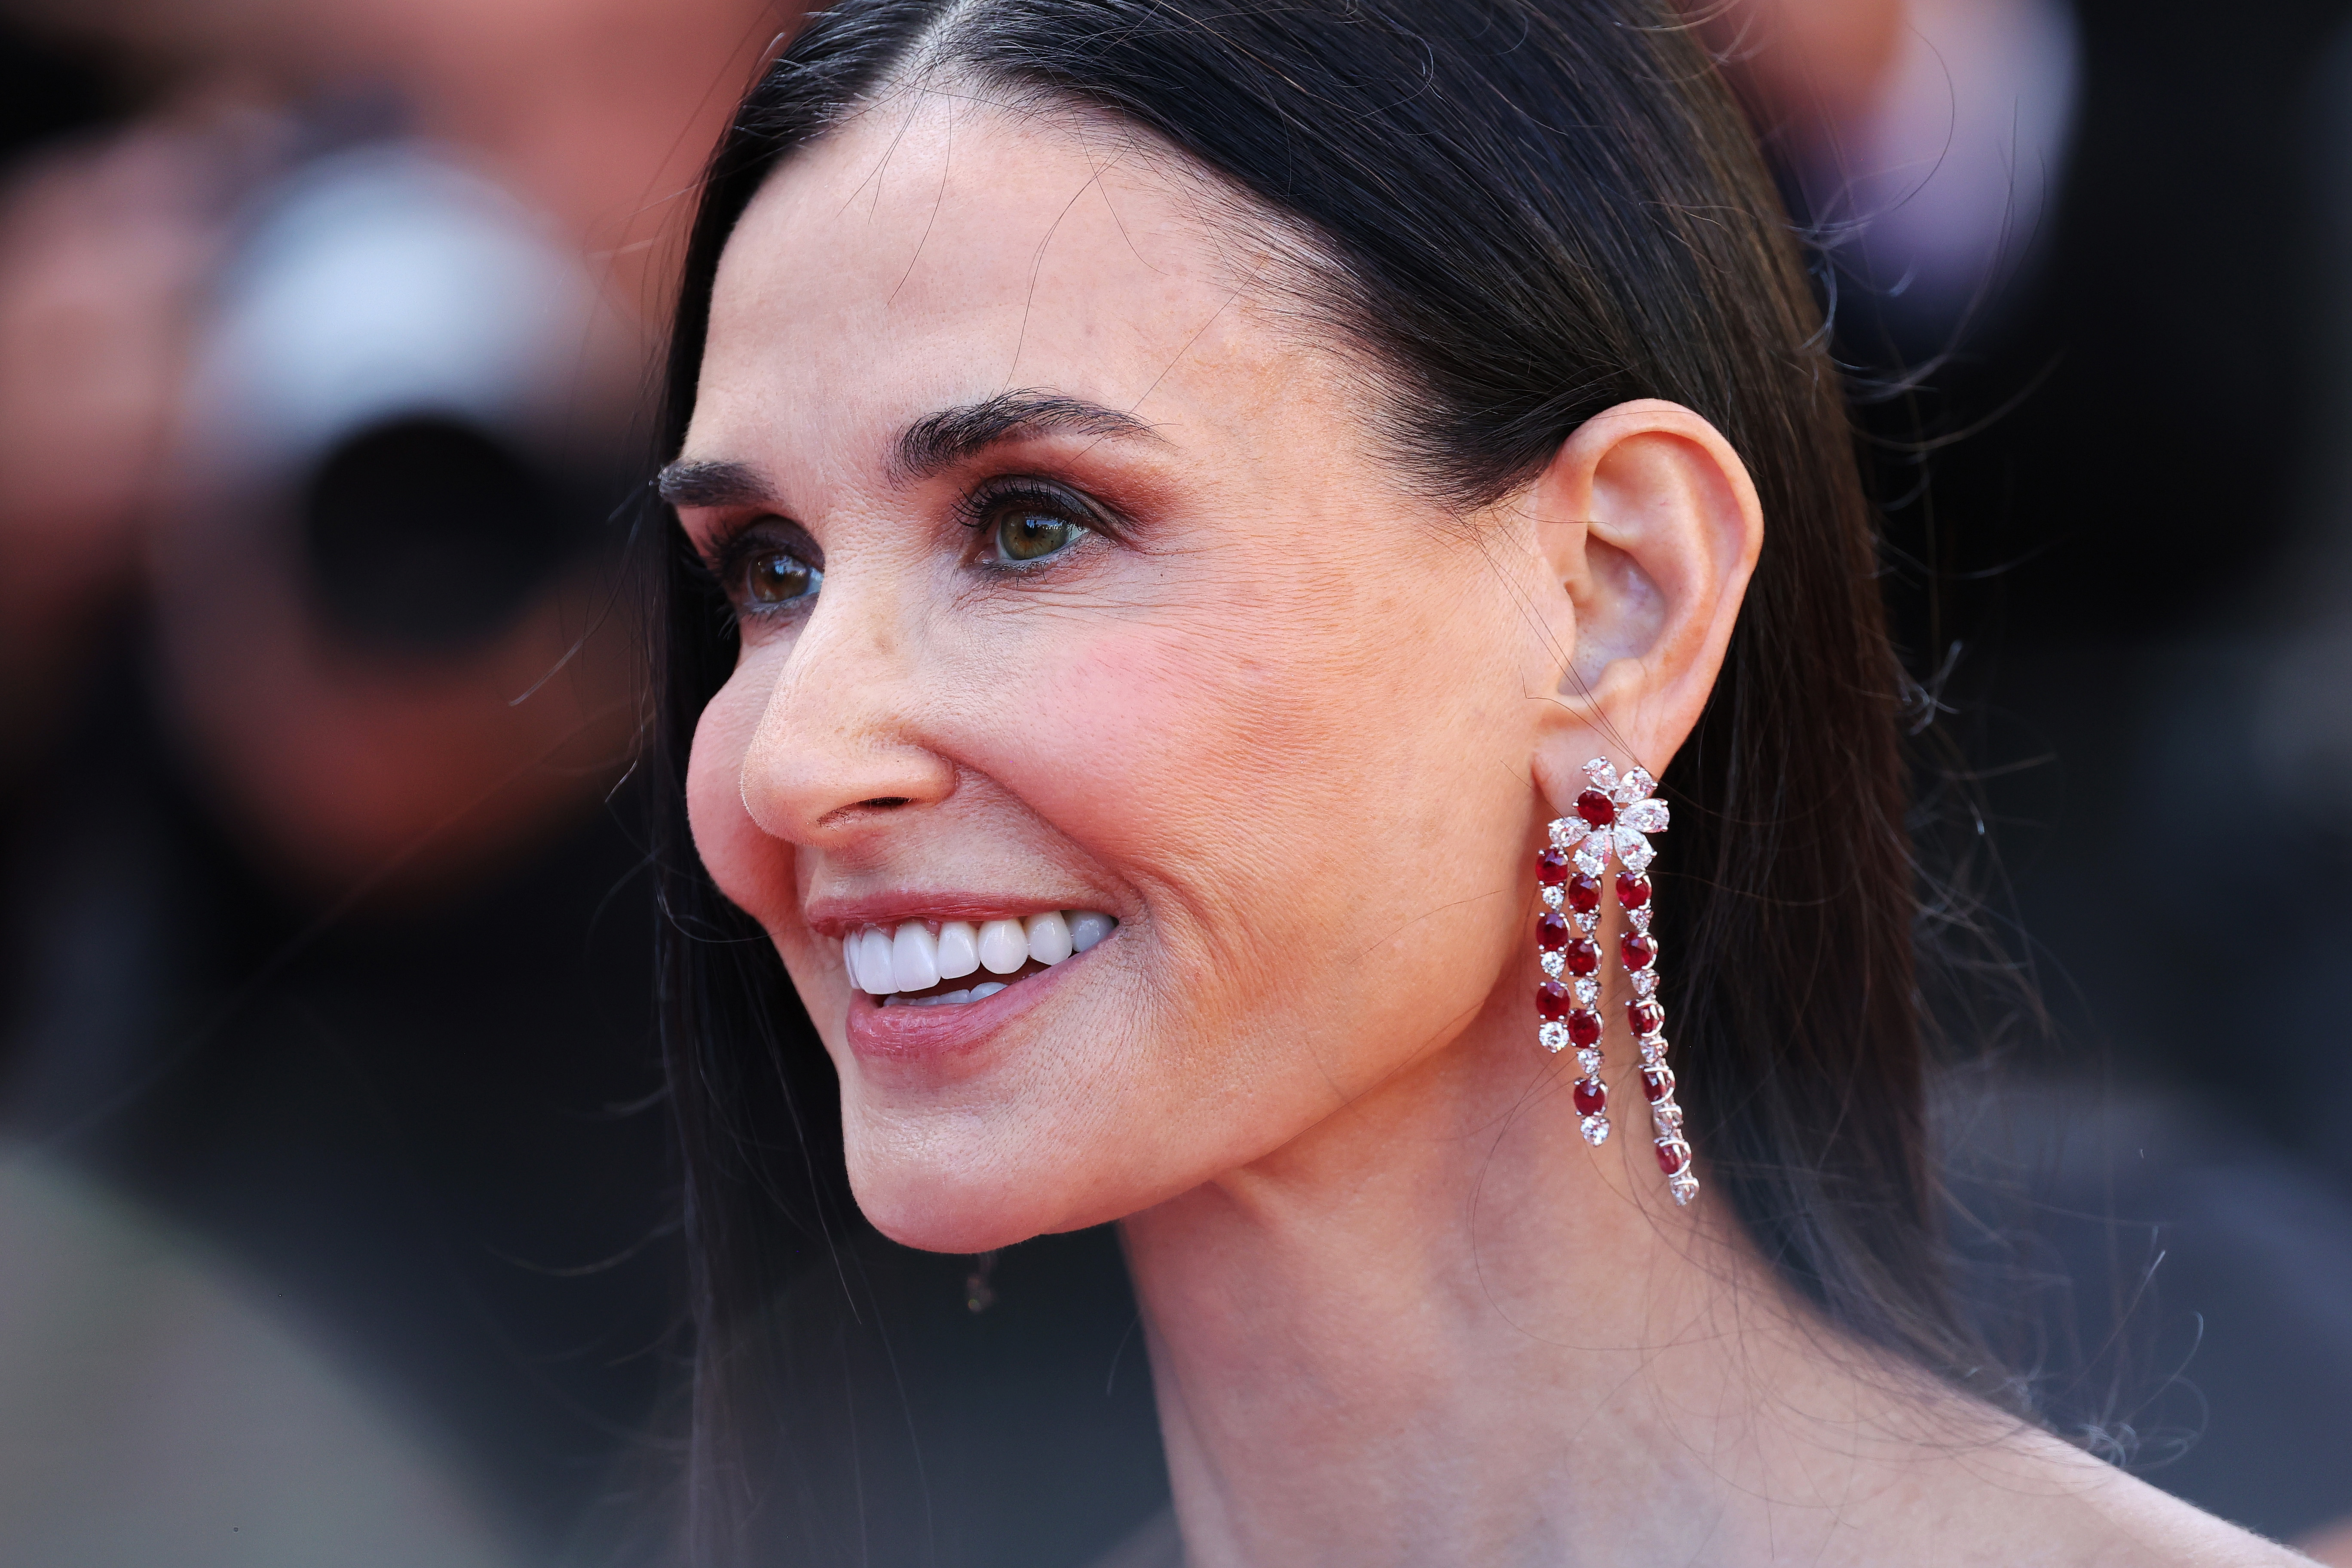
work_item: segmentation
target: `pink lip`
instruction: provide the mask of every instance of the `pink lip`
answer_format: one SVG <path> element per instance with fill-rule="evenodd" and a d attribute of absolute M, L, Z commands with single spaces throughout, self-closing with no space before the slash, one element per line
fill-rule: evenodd
<path fill-rule="evenodd" d="M 863 992 L 851 992 L 845 1028 L 848 1045 L 861 1058 L 878 1062 L 910 1063 L 969 1054 L 983 1045 L 992 1034 L 1035 1002 L 1087 954 L 1075 954 L 1059 964 L 1030 976 L 981 1001 L 951 1005 L 882 1007 L 879 999 Z"/>

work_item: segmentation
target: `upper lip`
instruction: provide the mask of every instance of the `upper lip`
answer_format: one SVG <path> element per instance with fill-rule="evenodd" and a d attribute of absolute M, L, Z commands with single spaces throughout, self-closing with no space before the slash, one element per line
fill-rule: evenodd
<path fill-rule="evenodd" d="M 894 926 L 908 920 L 982 921 L 997 919 L 1017 919 L 1044 912 L 1076 910 L 1112 913 L 1106 902 L 1083 894 L 1066 898 L 1017 896 L 943 890 L 938 891 L 896 891 L 849 898 L 821 895 L 807 900 L 803 908 L 803 922 L 814 933 L 836 939 L 866 926 Z"/>

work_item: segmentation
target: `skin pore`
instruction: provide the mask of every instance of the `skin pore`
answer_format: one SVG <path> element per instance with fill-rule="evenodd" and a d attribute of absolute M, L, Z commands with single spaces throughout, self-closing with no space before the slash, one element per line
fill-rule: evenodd
<path fill-rule="evenodd" d="M 698 730 L 688 794 L 697 844 L 718 885 L 771 932 L 839 1071 L 850 1178 L 873 1222 L 908 1245 L 963 1253 L 1119 1219 L 1143 1311 L 1187 1560 L 1204 1564 L 2259 1563 L 2293 1559 L 1838 1340 L 1790 1301 L 1709 1192 L 1676 1210 L 1652 1160 L 1618 1010 L 1607 1042 L 1619 1136 L 1594 1151 L 1578 1137 L 1568 1063 L 1536 1046 L 1534 852 L 1596 754 L 1662 773 L 1706 702 L 1766 526 L 1739 458 L 1705 421 L 1673 404 L 1628 403 L 1586 424 L 1521 494 L 1467 518 L 1423 498 L 1380 445 L 1375 374 L 1303 331 L 1269 265 L 1170 160 L 1098 125 L 913 89 L 894 93 L 778 171 L 745 214 L 720 264 L 694 421 L 664 489 L 739 606 L 743 655 Z M 913 1034 L 853 988 L 840 942 L 865 923 L 1021 915 L 1097 910 L 1119 922 L 1108 941 L 963 1014 L 929 1008 Z"/>

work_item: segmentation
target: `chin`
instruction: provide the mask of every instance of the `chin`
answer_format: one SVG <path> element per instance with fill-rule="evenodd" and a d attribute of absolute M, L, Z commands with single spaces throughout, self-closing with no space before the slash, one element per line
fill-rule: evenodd
<path fill-rule="evenodd" d="M 851 1138 L 847 1151 L 851 1188 L 864 1215 L 885 1236 L 904 1246 L 939 1253 L 972 1254 L 1004 1247 L 1039 1235 L 1077 1229 L 1121 1217 L 1127 1209 L 1077 1203 L 1071 1173 L 1010 1163 L 980 1149 L 942 1149 L 940 1141 L 923 1140 L 914 1147 L 875 1147 L 878 1140 Z"/>

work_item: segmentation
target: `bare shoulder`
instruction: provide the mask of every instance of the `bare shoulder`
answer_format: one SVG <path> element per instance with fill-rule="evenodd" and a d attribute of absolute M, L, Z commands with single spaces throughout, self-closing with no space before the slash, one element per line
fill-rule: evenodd
<path fill-rule="evenodd" d="M 2055 1484 L 2033 1498 L 2014 1495 L 2016 1525 L 2043 1533 L 2043 1551 L 2027 1560 L 2099 1568 L 2315 1568 L 2312 1559 L 2203 1511 L 2053 1438 L 2035 1435 L 2014 1445 L 2021 1457 Z"/>
<path fill-rule="evenodd" d="M 2314 1568 L 2314 1560 L 2286 1546 L 2267 1540 L 2201 1510 L 2129 1476 L 2117 1477 L 2128 1497 L 2104 1498 L 2097 1502 L 2117 1531 L 2113 1551 L 2088 1560 L 2103 1568 L 2107 1564 L 2180 1564 L 2184 1568 Z"/>

